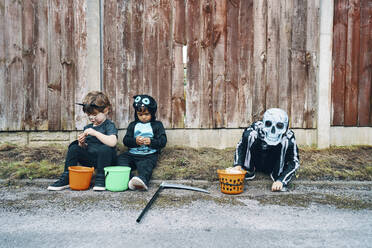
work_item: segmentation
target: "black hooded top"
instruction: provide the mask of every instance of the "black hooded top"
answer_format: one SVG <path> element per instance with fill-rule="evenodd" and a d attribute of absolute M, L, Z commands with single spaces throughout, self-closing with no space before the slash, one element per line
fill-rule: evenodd
<path fill-rule="evenodd" d="M 129 148 L 139 147 L 136 142 L 136 138 L 134 134 L 136 124 L 140 122 L 137 115 L 137 110 L 141 107 L 145 107 L 151 113 L 151 118 L 150 122 L 153 132 L 153 136 L 151 139 L 151 143 L 149 147 L 153 149 L 156 149 L 159 154 L 162 148 L 164 148 L 167 142 L 167 139 L 164 127 L 161 121 L 156 120 L 157 103 L 156 103 L 155 99 L 148 95 L 137 95 L 132 98 L 134 98 L 133 106 L 135 110 L 135 121 L 131 122 L 128 127 L 126 134 L 123 139 L 123 144 Z"/>

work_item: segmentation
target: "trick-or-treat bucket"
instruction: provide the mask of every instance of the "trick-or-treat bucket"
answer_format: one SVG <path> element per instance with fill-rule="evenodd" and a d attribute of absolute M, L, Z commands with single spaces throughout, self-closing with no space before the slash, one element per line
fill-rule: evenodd
<path fill-rule="evenodd" d="M 220 170 L 218 169 L 217 171 L 220 183 L 221 191 L 222 193 L 229 194 L 239 194 L 243 192 L 244 190 L 244 181 L 246 172 L 242 171 L 238 173 L 234 173 L 226 172 L 226 170 Z"/>
<path fill-rule="evenodd" d="M 107 190 L 112 191 L 124 191 L 128 189 L 129 176 L 130 174 L 131 169 L 130 167 L 122 166 L 110 166 L 104 168 L 105 174 L 105 186 Z"/>
<path fill-rule="evenodd" d="M 68 166 L 69 174 L 69 184 L 71 189 L 74 190 L 86 190 L 89 188 L 92 176 L 94 169 L 94 167 L 74 166 L 70 166 L 69 168 Z"/>

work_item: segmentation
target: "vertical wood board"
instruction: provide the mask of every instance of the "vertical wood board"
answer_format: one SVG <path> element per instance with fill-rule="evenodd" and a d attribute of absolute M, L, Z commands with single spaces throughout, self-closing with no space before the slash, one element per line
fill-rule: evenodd
<path fill-rule="evenodd" d="M 238 127 L 247 127 L 252 121 L 252 108 L 253 102 L 252 98 L 253 74 L 253 48 L 254 40 L 253 27 L 254 23 L 253 16 L 253 0 L 246 0 L 240 1 L 239 16 L 239 31 L 238 37 L 239 43 L 238 54 L 239 58 L 238 73 L 238 97 L 239 101 L 238 108 L 238 112 L 240 116 L 240 122 Z"/>
<path fill-rule="evenodd" d="M 306 31 L 307 9 L 307 1 L 294 0 L 293 16 L 292 23 L 292 41 L 291 48 L 292 52 L 291 65 L 292 88 L 291 101 L 291 115 L 290 117 L 292 125 L 290 126 L 293 128 L 305 128 L 304 112 L 306 105 L 306 90 L 309 86 L 308 81 L 308 76 L 306 56 Z"/>
<path fill-rule="evenodd" d="M 215 12 L 213 12 L 213 36 L 214 34 L 213 45 L 214 49 L 213 54 L 213 118 L 213 128 L 219 128 L 226 127 L 227 118 L 226 117 L 226 80 L 225 76 L 226 56 L 226 22 L 227 0 L 222 0 L 218 1 L 215 1 Z"/>
<path fill-rule="evenodd" d="M 345 85 L 346 65 L 347 37 L 346 39 L 347 29 L 347 10 L 348 0 L 335 0 L 334 10 L 333 33 L 332 72 L 333 73 L 332 80 L 331 101 L 332 99 L 332 113 L 331 117 L 333 125 L 344 125 L 344 113 Z"/>
<path fill-rule="evenodd" d="M 187 47 L 187 67 L 186 96 L 186 111 L 185 128 L 200 128 L 200 122 L 199 120 L 200 116 L 200 105 L 199 105 L 201 96 L 200 87 L 200 39 L 200 6 L 199 1 L 195 0 L 188 0 L 186 6 L 187 12 L 186 19 L 186 23 L 189 23 L 186 27 Z"/>
<path fill-rule="evenodd" d="M 347 39 L 346 67 L 345 70 L 345 107 L 344 126 L 353 126 L 357 125 L 358 111 L 357 113 L 358 95 L 358 87 L 359 71 L 358 66 L 359 58 L 358 53 L 359 55 L 360 26 L 360 0 L 349 0 L 348 16 Z"/>
<path fill-rule="evenodd" d="M 362 0 L 360 5 L 361 9 L 360 17 L 361 15 L 360 24 L 360 39 L 359 62 L 359 82 L 358 105 L 358 126 L 372 126 L 372 1 L 368 0 Z"/>
<path fill-rule="evenodd" d="M 225 58 L 226 56 L 225 73 L 226 77 L 225 81 L 226 107 L 225 113 L 226 119 L 225 127 L 236 127 L 240 125 L 240 121 L 241 117 L 239 111 L 239 107 L 240 101 L 238 92 L 240 89 L 238 88 L 239 60 L 239 50 L 240 45 L 239 36 L 239 10 L 241 2 L 240 0 L 233 1 L 227 1 L 226 26 L 226 51 Z"/>
<path fill-rule="evenodd" d="M 267 32 L 267 1 L 254 1 L 253 4 L 254 33 L 253 66 L 253 86 L 252 97 L 253 101 L 252 110 L 252 121 L 256 121 L 261 119 L 263 114 L 266 109 L 265 103 L 266 103 L 265 95 L 266 79 L 266 69 L 267 52 L 266 48 L 267 46 L 266 42 Z"/>
<path fill-rule="evenodd" d="M 183 52 L 183 46 L 186 45 L 186 36 L 185 29 L 186 25 L 185 8 L 185 0 L 176 0 L 173 6 L 173 11 L 174 15 L 173 22 L 173 55 L 172 62 L 173 60 L 172 69 L 172 117 L 172 128 L 184 128 L 185 103 L 184 84 L 184 75 Z"/>

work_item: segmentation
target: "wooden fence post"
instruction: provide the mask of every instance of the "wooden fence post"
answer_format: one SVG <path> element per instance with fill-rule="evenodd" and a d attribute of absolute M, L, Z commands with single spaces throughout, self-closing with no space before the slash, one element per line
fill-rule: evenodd
<path fill-rule="evenodd" d="M 317 132 L 317 148 L 326 148 L 330 146 L 330 132 L 331 98 L 331 91 L 332 69 L 332 60 L 333 14 L 334 5 L 333 1 L 320 1 L 320 31 L 319 54 L 318 84 L 318 91 Z"/>

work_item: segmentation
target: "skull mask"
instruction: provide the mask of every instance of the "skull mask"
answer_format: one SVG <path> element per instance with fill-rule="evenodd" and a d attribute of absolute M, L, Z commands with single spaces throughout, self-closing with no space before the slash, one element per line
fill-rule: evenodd
<path fill-rule="evenodd" d="M 266 111 L 263 116 L 263 123 L 264 125 L 263 130 L 264 136 L 263 140 L 269 145 L 277 145 L 281 140 L 288 127 L 288 117 L 287 113 L 283 110 L 278 108 L 271 108 Z"/>

